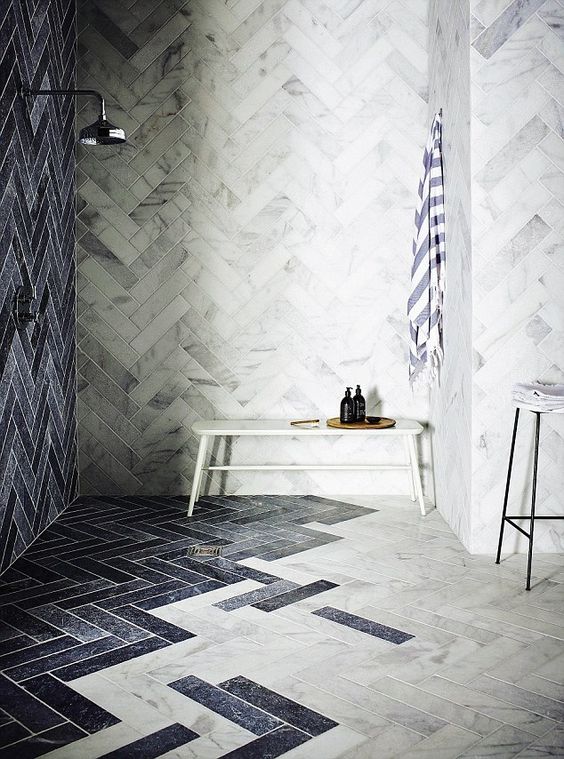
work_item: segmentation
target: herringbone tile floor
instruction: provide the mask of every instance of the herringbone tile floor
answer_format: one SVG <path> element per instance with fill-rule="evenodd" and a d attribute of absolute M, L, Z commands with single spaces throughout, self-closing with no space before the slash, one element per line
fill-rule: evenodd
<path fill-rule="evenodd" d="M 524 556 L 507 557 L 498 568 L 490 556 L 468 556 L 435 511 L 423 519 L 404 498 L 348 499 L 347 503 L 314 497 L 220 497 L 205 498 L 189 522 L 184 514 L 185 502 L 174 498 L 89 498 L 76 502 L 4 576 L 0 660 L 4 708 L 0 757 L 120 757 L 215 758 L 316 757 L 350 759 L 397 757 L 521 757 L 562 756 L 564 749 L 564 558 L 556 555 L 535 556 L 533 591 L 524 591 Z M 223 546 L 221 557 L 192 555 L 195 546 Z"/>

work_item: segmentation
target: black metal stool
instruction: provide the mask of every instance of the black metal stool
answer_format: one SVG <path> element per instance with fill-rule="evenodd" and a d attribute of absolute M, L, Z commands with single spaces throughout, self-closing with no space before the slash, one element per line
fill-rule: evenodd
<path fill-rule="evenodd" d="M 520 412 L 520 408 L 517 406 L 516 410 L 510 451 L 508 471 L 505 492 L 496 563 L 499 564 L 501 554 L 505 523 L 509 523 L 513 527 L 526 536 L 529 541 L 527 567 L 526 590 L 530 590 L 530 585 L 533 549 L 534 524 L 536 519 L 551 519 L 562 520 L 564 516 L 535 515 L 539 444 L 540 434 L 541 414 L 551 412 L 542 412 L 528 408 L 536 415 L 535 428 L 535 438 L 534 451 L 531 508 L 530 516 L 516 515 L 506 516 L 508 502 L 509 490 L 511 478 L 515 445 Z M 530 528 L 528 532 L 511 520 L 530 520 Z"/>

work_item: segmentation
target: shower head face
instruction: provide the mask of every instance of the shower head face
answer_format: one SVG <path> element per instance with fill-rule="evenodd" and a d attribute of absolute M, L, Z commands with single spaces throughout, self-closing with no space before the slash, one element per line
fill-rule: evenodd
<path fill-rule="evenodd" d="M 126 142 L 126 136 L 124 130 L 112 124 L 104 118 L 101 115 L 96 122 L 82 129 L 81 129 L 78 141 L 81 144 L 92 146 L 122 144 Z"/>

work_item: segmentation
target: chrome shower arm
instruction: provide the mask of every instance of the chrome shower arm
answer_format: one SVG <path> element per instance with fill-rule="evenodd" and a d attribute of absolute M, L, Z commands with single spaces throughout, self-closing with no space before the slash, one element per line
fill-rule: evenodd
<path fill-rule="evenodd" d="M 77 95 L 82 94 L 97 97 L 100 105 L 100 115 L 102 120 L 106 120 L 105 101 L 102 95 L 98 91 L 82 89 L 48 89 L 34 90 L 27 88 L 22 88 L 22 94 L 24 97 L 32 95 Z"/>
<path fill-rule="evenodd" d="M 20 90 L 20 95 L 25 101 L 32 96 L 49 95 L 47 96 L 85 95 L 98 98 L 99 104 L 99 114 L 97 120 L 92 124 L 81 129 L 78 142 L 82 144 L 91 146 L 100 145 L 111 145 L 122 144 L 126 142 L 126 135 L 124 130 L 109 122 L 106 117 L 104 97 L 97 91 L 89 89 L 31 89 L 23 86 Z M 26 102 L 26 109 L 29 110 L 29 102 Z"/>

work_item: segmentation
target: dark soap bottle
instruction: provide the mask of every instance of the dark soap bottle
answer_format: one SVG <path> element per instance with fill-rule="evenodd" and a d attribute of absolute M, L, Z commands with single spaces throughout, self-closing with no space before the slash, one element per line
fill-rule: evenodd
<path fill-rule="evenodd" d="M 354 421 L 353 410 L 353 400 L 351 396 L 351 392 L 352 388 L 346 387 L 345 395 L 341 402 L 340 409 L 340 423 L 349 423 Z"/>
<path fill-rule="evenodd" d="M 357 385 L 355 395 L 353 399 L 353 418 L 355 422 L 364 422 L 366 417 L 366 405 L 365 400 L 361 393 L 361 389 L 360 385 Z"/>

